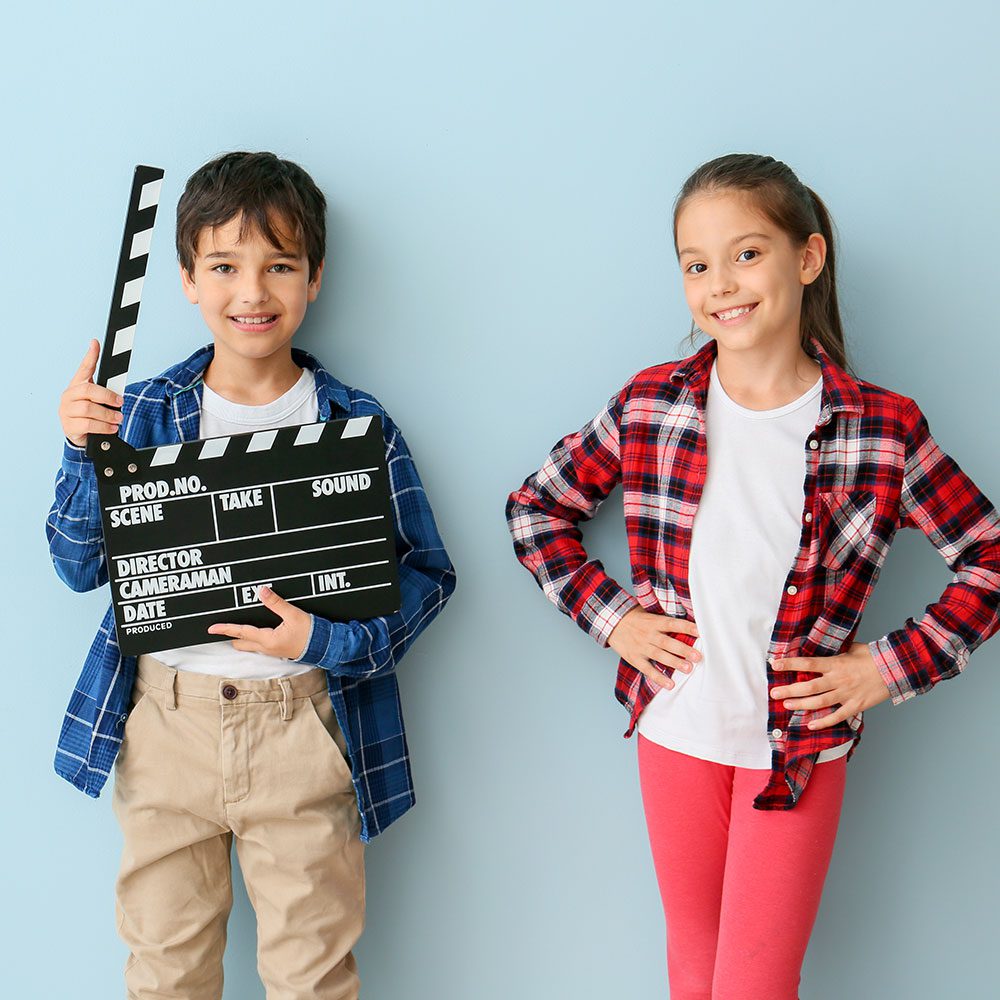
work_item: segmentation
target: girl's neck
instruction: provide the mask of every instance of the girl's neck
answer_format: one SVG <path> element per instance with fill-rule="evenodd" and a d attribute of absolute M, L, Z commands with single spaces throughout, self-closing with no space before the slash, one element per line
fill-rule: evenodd
<path fill-rule="evenodd" d="M 277 399 L 294 386 L 301 376 L 302 370 L 292 359 L 290 348 L 269 357 L 257 359 L 234 355 L 224 350 L 220 351 L 217 344 L 215 355 L 204 373 L 204 383 L 219 395 L 231 402 L 243 405 L 265 405 Z"/>
<path fill-rule="evenodd" d="M 727 349 L 717 342 L 716 370 L 726 394 L 738 404 L 752 410 L 766 410 L 778 408 L 797 399 L 815 383 L 821 372 L 821 365 L 803 350 L 797 339 L 777 344 L 760 345 L 742 350 Z"/>

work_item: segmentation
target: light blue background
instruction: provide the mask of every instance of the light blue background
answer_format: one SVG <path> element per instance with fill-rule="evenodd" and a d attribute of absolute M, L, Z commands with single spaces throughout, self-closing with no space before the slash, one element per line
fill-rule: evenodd
<path fill-rule="evenodd" d="M 50 761 L 63 710 L 107 595 L 69 593 L 50 569 L 42 527 L 60 447 L 57 400 L 92 335 L 102 338 L 132 165 L 144 161 L 167 169 L 132 373 L 147 377 L 199 346 L 207 333 L 179 290 L 172 248 L 173 206 L 188 174 L 219 151 L 266 147 L 307 166 L 331 203 L 327 282 L 299 337 L 345 380 L 374 391 L 406 431 L 460 578 L 456 597 L 401 668 L 419 804 L 368 851 L 368 928 L 358 954 L 369 999 L 487 1000 L 664 996 L 663 929 L 624 714 L 611 695 L 616 662 L 551 607 L 513 558 L 502 512 L 506 494 L 639 367 L 680 356 L 689 323 L 670 241 L 670 202 L 690 169 L 721 152 L 754 150 L 782 157 L 827 200 L 841 235 L 840 293 L 851 352 L 863 377 L 917 398 L 936 437 L 990 497 L 999 500 L 996 314 L 997 6 L 986 2 L 807 5 L 785 3 L 308 3 L 23 5 L 5 19 L 3 212 L 4 432 L 5 618 L 2 991 L 7 997 L 117 997 L 125 952 L 115 936 L 112 896 L 120 839 L 107 796 L 94 803 L 54 776 Z M 903 707 L 874 709 L 850 774 L 841 834 L 803 978 L 808 1000 L 995 996 L 1000 797 L 996 777 L 1000 642 L 977 651 L 966 675 Z M 950 574 L 922 534 L 905 531 L 895 545 L 857 638 L 874 640 L 938 597 Z M 226 1000 L 258 1000 L 252 910 L 240 894 L 230 928 Z M 613 498 L 586 535 L 592 551 L 627 579 L 620 503 Z"/>

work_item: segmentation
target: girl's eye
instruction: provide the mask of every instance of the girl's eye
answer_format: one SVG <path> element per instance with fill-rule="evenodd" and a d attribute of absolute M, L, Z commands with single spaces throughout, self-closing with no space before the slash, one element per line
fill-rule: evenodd
<path fill-rule="evenodd" d="M 747 249 L 740 252 L 737 259 L 745 259 L 743 254 L 750 254 L 754 256 L 748 259 L 752 259 L 758 255 L 758 251 L 751 249 Z"/>
<path fill-rule="evenodd" d="M 211 269 L 217 273 L 222 274 L 227 274 L 232 273 L 233 269 L 231 265 L 227 264 L 219 264 L 212 267 Z"/>
<path fill-rule="evenodd" d="M 686 269 L 688 273 L 692 273 L 697 274 L 704 273 L 701 271 L 692 271 L 692 269 L 697 268 L 704 268 L 707 266 L 702 263 L 693 263 Z"/>

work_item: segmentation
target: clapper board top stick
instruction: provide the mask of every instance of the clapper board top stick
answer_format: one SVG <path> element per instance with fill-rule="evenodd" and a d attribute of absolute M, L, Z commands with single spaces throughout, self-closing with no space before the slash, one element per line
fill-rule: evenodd
<path fill-rule="evenodd" d="M 140 449 L 134 448 L 117 436 L 89 435 L 87 452 L 95 464 L 118 641 L 123 654 L 132 655 L 227 638 L 207 634 L 208 625 L 219 622 L 274 626 L 279 619 L 259 603 L 256 589 L 264 584 L 302 609 L 333 620 L 363 619 L 398 611 L 400 604 L 394 525 L 381 421 L 376 415 Z M 96 381 L 124 395 L 163 171 L 141 165 L 135 169 L 108 325 Z"/>

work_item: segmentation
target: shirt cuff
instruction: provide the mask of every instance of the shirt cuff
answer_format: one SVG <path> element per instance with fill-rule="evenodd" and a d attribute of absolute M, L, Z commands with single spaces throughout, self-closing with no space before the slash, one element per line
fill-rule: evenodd
<path fill-rule="evenodd" d="M 311 632 L 304 651 L 295 661 L 331 669 L 335 668 L 341 661 L 346 642 L 345 629 L 342 622 L 336 624 L 329 620 L 316 615 L 311 615 Z"/>
<path fill-rule="evenodd" d="M 640 605 L 636 599 L 608 577 L 603 583 L 592 592 L 585 602 L 577 620 L 587 632 L 603 647 L 608 647 L 611 634 L 625 615 Z"/>
<path fill-rule="evenodd" d="M 72 444 L 69 440 L 64 438 L 64 446 L 61 466 L 64 473 L 68 476 L 82 480 L 97 477 L 91 459 L 87 456 L 86 449 Z"/>
<path fill-rule="evenodd" d="M 867 644 L 881 676 L 889 691 L 893 704 L 897 705 L 915 696 L 918 692 L 911 686 L 905 670 L 897 657 L 887 636 Z"/>

